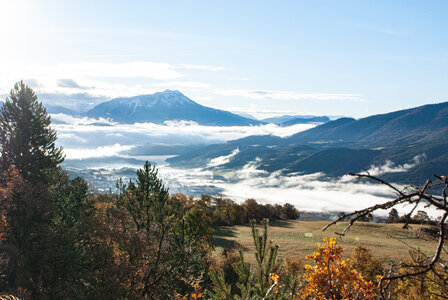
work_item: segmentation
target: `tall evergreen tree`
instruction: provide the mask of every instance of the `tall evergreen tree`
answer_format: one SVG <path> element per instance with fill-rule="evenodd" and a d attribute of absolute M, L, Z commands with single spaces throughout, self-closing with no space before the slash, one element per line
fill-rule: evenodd
<path fill-rule="evenodd" d="M 192 201 L 183 200 L 175 195 L 170 196 L 168 189 L 164 187 L 162 180 L 158 178 L 157 169 L 147 161 L 143 168 L 137 171 L 137 178 L 135 183 L 130 181 L 127 187 L 118 181 L 119 194 L 116 201 L 116 206 L 125 212 L 126 231 L 139 237 L 133 240 L 139 242 L 137 250 L 130 250 L 138 244 L 128 242 L 121 244 L 122 249 L 128 249 L 131 265 L 136 270 L 133 276 L 135 290 L 141 289 L 141 297 L 151 299 L 173 299 L 175 291 L 181 293 L 187 291 L 190 287 L 184 280 L 192 276 L 197 277 L 206 269 L 204 258 L 212 242 L 213 231 L 211 227 L 211 220 L 203 209 Z M 120 245 L 119 240 L 116 245 Z"/>
<path fill-rule="evenodd" d="M 8 283 L 11 289 L 24 288 L 35 298 L 39 298 L 46 294 L 45 290 L 51 277 L 54 260 L 51 255 L 53 252 L 51 242 L 55 240 L 54 236 L 55 228 L 53 223 L 55 208 L 51 193 L 51 186 L 57 178 L 61 178 L 62 173 L 59 165 L 64 159 L 62 149 L 55 146 L 56 134 L 50 126 L 51 120 L 42 104 L 38 100 L 33 90 L 22 82 L 18 82 L 11 91 L 10 96 L 3 105 L 0 110 L 0 185 L 8 184 L 8 175 L 12 170 L 16 169 L 24 183 L 15 186 L 8 200 L 10 205 L 1 205 L 7 217 L 9 227 L 5 241 L 1 246 L 8 260 L 7 275 Z"/>
<path fill-rule="evenodd" d="M 15 165 L 23 179 L 30 182 L 38 181 L 42 183 L 49 183 L 59 165 L 64 159 L 62 148 L 55 147 L 56 133 L 50 126 L 51 120 L 41 102 L 39 102 L 33 90 L 21 81 L 15 84 L 14 88 L 10 91 L 10 96 L 3 105 L 0 110 L 0 173 L 4 173 L 11 165 Z"/>

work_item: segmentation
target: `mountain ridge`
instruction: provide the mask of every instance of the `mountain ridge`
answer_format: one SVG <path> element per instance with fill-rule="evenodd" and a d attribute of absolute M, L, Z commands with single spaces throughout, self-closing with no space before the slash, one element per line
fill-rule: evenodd
<path fill-rule="evenodd" d="M 349 172 L 359 172 L 374 165 L 379 166 L 387 164 L 389 160 L 395 164 L 408 165 L 409 171 L 387 173 L 385 177 L 407 183 L 418 183 L 411 180 L 432 177 L 431 170 L 443 171 L 448 169 L 448 154 L 443 149 L 448 149 L 448 102 L 442 102 L 368 117 L 357 120 L 352 118 L 340 118 L 284 138 L 280 138 L 269 135 L 261 136 L 251 136 L 215 145 L 211 145 L 197 153 L 191 152 L 186 157 L 180 156 L 169 159 L 169 163 L 175 166 L 206 166 L 208 161 L 217 157 L 230 154 L 234 149 L 238 148 L 239 152 L 219 168 L 241 168 L 250 161 L 258 161 L 258 168 L 267 171 L 272 172 L 281 170 L 285 173 L 293 173 L 297 172 L 305 174 L 322 172 L 330 176 L 340 176 Z M 424 158 L 413 164 L 414 159 L 420 156 Z M 411 178 L 408 174 L 414 174 Z"/>
<path fill-rule="evenodd" d="M 167 90 L 152 94 L 135 96 L 126 98 L 116 98 L 99 104 L 85 114 L 86 116 L 95 118 L 104 117 L 120 123 L 129 123 L 127 124 L 148 122 L 160 124 L 170 120 L 182 120 L 195 122 L 201 125 L 214 126 L 239 126 L 258 125 L 263 123 L 259 121 L 247 118 L 241 116 L 230 112 L 200 105 L 176 90 Z"/>

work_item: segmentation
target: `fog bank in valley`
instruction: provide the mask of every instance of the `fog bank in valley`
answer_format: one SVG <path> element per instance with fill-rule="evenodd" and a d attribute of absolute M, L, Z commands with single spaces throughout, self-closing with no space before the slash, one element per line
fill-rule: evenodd
<path fill-rule="evenodd" d="M 138 167 L 147 159 L 158 164 L 159 174 L 171 192 L 182 192 L 195 196 L 206 194 L 220 195 L 241 202 L 251 197 L 262 203 L 290 203 L 304 211 L 351 211 L 389 200 L 393 195 L 390 189 L 384 186 L 372 183 L 360 182 L 349 176 L 330 178 L 323 173 L 307 174 L 292 174 L 284 175 L 281 171 L 270 173 L 257 169 L 257 161 L 250 162 L 240 169 L 222 173 L 212 169 L 227 162 L 239 152 L 238 148 L 228 155 L 211 159 L 206 169 L 181 169 L 168 166 L 164 161 L 167 156 L 155 156 L 150 153 L 138 156 L 129 155 L 129 151 L 141 145 L 185 145 L 218 143 L 253 135 L 273 135 L 285 137 L 316 126 L 315 124 L 302 124 L 286 127 L 282 127 L 271 124 L 256 126 L 235 126 L 231 127 L 215 126 L 203 126 L 187 121 L 171 121 L 161 125 L 152 123 L 120 124 L 103 119 L 93 119 L 57 114 L 52 116 L 53 126 L 57 131 L 59 145 L 63 146 L 67 161 L 65 166 L 93 169 L 101 180 L 109 180 L 110 187 L 114 187 L 114 181 L 120 177 L 132 177 Z M 396 165 L 389 161 L 382 166 L 373 166 L 368 170 L 374 175 L 380 175 L 392 172 L 403 172 L 419 163 L 425 157 L 419 156 L 404 165 Z M 112 170 L 118 170 L 126 167 L 128 171 L 110 175 Z M 403 214 L 409 208 L 400 208 Z M 438 212 L 429 212 L 434 216 Z M 386 215 L 386 211 L 378 213 Z"/>

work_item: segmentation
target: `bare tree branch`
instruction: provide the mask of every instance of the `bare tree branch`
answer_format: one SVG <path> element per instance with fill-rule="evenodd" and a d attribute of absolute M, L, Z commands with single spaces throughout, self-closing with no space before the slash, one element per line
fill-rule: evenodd
<path fill-rule="evenodd" d="M 392 266 L 387 275 L 380 279 L 381 294 L 384 299 L 383 289 L 388 287 L 390 282 L 394 280 L 421 275 L 431 271 L 438 277 L 446 281 L 444 277 L 437 273 L 436 265 L 442 267 L 446 273 L 448 267 L 441 257 L 442 253 L 448 254 L 444 247 L 447 236 L 447 229 L 448 207 L 447 200 L 448 180 L 446 176 L 441 176 L 435 175 L 438 182 L 434 183 L 428 179 L 422 187 L 411 186 L 406 186 L 401 189 L 377 177 L 370 175 L 366 170 L 365 173 L 359 174 L 350 173 L 349 175 L 357 177 L 359 179 L 363 178 L 375 181 L 379 183 L 388 186 L 397 196 L 393 199 L 384 203 L 371 206 L 364 209 L 341 215 L 334 221 L 326 225 L 323 229 L 324 231 L 330 227 L 350 217 L 349 223 L 342 233 L 335 233 L 342 236 L 347 234 L 354 223 L 369 214 L 381 209 L 382 210 L 389 209 L 401 204 L 411 204 L 412 208 L 407 215 L 408 219 L 403 227 L 406 228 L 413 213 L 420 204 L 425 204 L 425 208 L 433 208 L 444 212 L 437 225 L 438 229 L 438 242 L 437 247 L 432 255 L 428 256 L 419 250 L 405 243 L 417 252 L 423 258 L 417 260 L 415 265 L 405 265 L 400 262 L 400 268 L 411 268 L 416 271 L 410 272 L 400 273 L 400 269 L 394 274 Z M 433 195 L 432 192 L 438 188 L 442 188 L 440 196 Z"/>

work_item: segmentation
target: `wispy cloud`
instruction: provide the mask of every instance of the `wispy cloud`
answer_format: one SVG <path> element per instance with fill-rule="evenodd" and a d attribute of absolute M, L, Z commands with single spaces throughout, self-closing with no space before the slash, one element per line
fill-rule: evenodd
<path fill-rule="evenodd" d="M 23 80 L 39 94 L 72 95 L 83 93 L 93 97 L 111 98 L 132 96 L 157 92 L 161 87 L 165 88 L 178 89 L 195 94 L 203 99 L 210 96 L 210 90 L 214 87 L 210 84 L 205 82 L 178 79 L 188 78 L 187 70 L 203 70 L 211 73 L 228 69 L 221 66 L 213 66 L 186 64 L 176 65 L 167 63 L 147 61 L 118 62 L 82 61 L 73 61 L 48 64 L 38 63 L 10 63 L 2 60 L 2 68 L 0 72 L 0 94 L 8 94 L 13 84 L 19 80 Z"/>
<path fill-rule="evenodd" d="M 157 87 L 166 87 L 172 89 L 211 89 L 213 85 L 206 83 L 202 82 L 190 81 L 167 81 L 169 82 L 164 82 L 156 83 L 152 84 L 152 86 Z"/>
<path fill-rule="evenodd" d="M 62 63 L 61 66 L 70 70 L 77 75 L 97 77 L 133 78 L 142 77 L 157 79 L 176 79 L 184 76 L 185 75 L 175 70 L 173 66 L 167 63 L 159 63 L 147 61 L 137 61 L 133 62 L 122 62 L 114 63 L 92 62 L 86 62 Z"/>
<path fill-rule="evenodd" d="M 83 111 L 87 110 L 93 105 L 113 98 L 124 97 L 130 97 L 145 94 L 151 94 L 161 90 L 150 85 L 111 83 L 101 80 L 71 79 L 81 87 L 70 86 L 69 83 L 62 87 L 59 79 L 51 78 L 41 80 L 35 82 L 40 86 L 34 88 L 40 101 L 44 101 L 44 104 L 59 105 L 69 108 L 78 107 L 76 106 L 84 107 Z M 5 86 L 4 94 L 7 95 Z"/>
<path fill-rule="evenodd" d="M 253 116 L 260 120 L 267 118 L 285 115 L 297 115 L 299 112 L 292 110 L 283 110 L 263 109 L 262 107 L 252 104 L 246 107 L 240 106 L 233 106 L 223 107 L 220 109 L 225 109 L 234 112 L 238 112 L 248 114 Z M 320 115 L 317 111 L 301 111 L 299 115 Z"/>
<path fill-rule="evenodd" d="M 73 133 L 59 133 L 58 136 L 58 138 L 63 140 L 66 139 L 68 140 L 69 139 L 75 142 L 83 144 L 87 144 L 88 142 L 88 140 L 77 135 Z"/>
<path fill-rule="evenodd" d="M 267 99 L 290 100 L 327 100 L 350 101 L 363 101 L 362 94 L 329 93 L 302 93 L 291 91 L 282 91 L 260 90 L 231 89 L 227 90 L 218 90 L 214 93 L 225 96 L 238 96 L 247 98 L 258 99 Z"/>
<path fill-rule="evenodd" d="M 79 93 L 61 93 L 38 93 L 38 99 L 46 105 L 60 106 L 74 110 L 80 112 L 84 112 L 88 110 L 97 104 L 109 99 L 109 97 L 101 96 L 96 96 L 85 92 Z M 61 121 L 65 122 L 62 118 Z"/>
<path fill-rule="evenodd" d="M 375 176 L 380 176 L 387 173 L 396 173 L 405 172 L 416 166 L 422 162 L 426 157 L 425 153 L 414 157 L 412 161 L 401 165 L 397 165 L 393 162 L 389 160 L 386 161 L 384 165 L 378 166 L 371 166 L 367 171 L 370 175 Z"/>
<path fill-rule="evenodd" d="M 229 70 L 231 69 L 221 66 L 214 66 L 202 65 L 186 64 L 182 64 L 178 67 L 182 69 L 202 70 L 203 70 L 215 72 L 220 71 Z"/>
<path fill-rule="evenodd" d="M 233 80 L 240 81 L 249 81 L 250 79 L 246 77 L 232 77 L 229 79 Z"/>
<path fill-rule="evenodd" d="M 58 82 L 57 83 L 58 87 L 69 88 L 83 89 L 75 80 L 71 79 L 60 79 L 56 81 Z"/>
<path fill-rule="evenodd" d="M 207 167 L 214 167 L 228 163 L 234 157 L 240 152 L 239 148 L 234 149 L 229 155 L 216 157 L 216 158 L 211 159 L 207 165 Z"/>
<path fill-rule="evenodd" d="M 97 158 L 102 157 L 109 157 L 116 156 L 122 152 L 130 150 L 134 147 L 130 145 L 113 144 L 115 145 L 97 147 L 95 148 L 64 148 L 64 152 L 69 159 L 76 159 Z"/>
<path fill-rule="evenodd" d="M 0 78 L 10 80 L 18 77 L 18 79 L 29 78 L 38 78 L 39 82 L 45 82 L 52 78 L 55 83 L 61 78 L 68 78 L 72 80 L 80 79 L 111 78 L 148 78 L 158 80 L 168 80 L 177 79 L 186 75 L 176 70 L 172 64 L 147 61 L 117 62 L 107 62 L 76 61 L 72 62 L 66 62 L 51 64 L 42 64 L 38 63 L 30 64 L 16 64 L 9 66 L 5 66 L 4 71 L 0 71 Z"/>
<path fill-rule="evenodd" d="M 389 35 L 397 37 L 404 37 L 411 38 L 422 37 L 420 36 L 415 34 L 411 32 L 407 31 L 406 32 L 402 30 L 393 28 L 390 25 L 386 27 L 377 26 L 373 26 L 365 24 L 352 24 L 353 26 L 375 32 L 387 35 Z"/>
<path fill-rule="evenodd" d="M 154 89 L 146 87 L 140 83 L 146 79 L 153 80 L 174 80 L 186 76 L 170 64 L 146 61 L 120 62 L 93 62 L 85 61 L 56 63 L 50 64 L 30 63 L 15 63 L 10 65 L 7 61 L 2 63 L 2 68 L 0 71 L 0 93 L 8 93 L 15 82 L 23 79 L 39 93 L 51 93 L 70 94 L 79 93 L 81 89 L 87 91 L 93 96 L 98 96 L 117 97 L 131 95 L 136 95 L 143 92 L 154 92 Z M 122 79 L 120 83 L 115 82 L 118 79 Z"/>
<path fill-rule="evenodd" d="M 56 121 L 58 123 L 66 124 L 69 126 L 89 125 L 93 124 L 97 124 L 99 123 L 111 126 L 118 124 L 107 119 L 101 118 L 97 119 L 85 117 L 77 117 L 60 113 L 56 114 L 51 114 L 51 117 L 52 121 Z M 53 125 L 56 126 L 56 127 L 61 125 Z"/>

